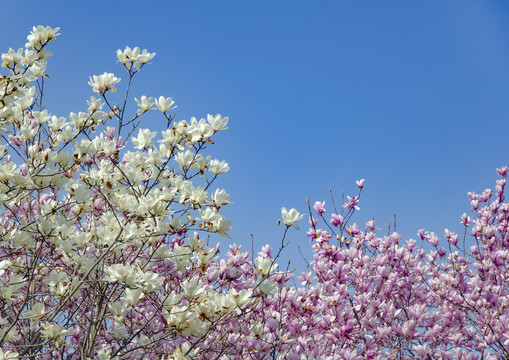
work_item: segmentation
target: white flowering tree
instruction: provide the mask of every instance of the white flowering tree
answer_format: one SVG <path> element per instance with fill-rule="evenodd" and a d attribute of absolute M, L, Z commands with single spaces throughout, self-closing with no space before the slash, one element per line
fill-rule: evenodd
<path fill-rule="evenodd" d="M 254 336 L 253 324 L 229 339 L 226 325 L 242 316 L 247 325 L 250 318 L 244 306 L 249 302 L 252 309 L 263 306 L 261 298 L 277 290 L 276 280 L 266 281 L 276 266 L 268 248 L 256 259 L 257 269 L 237 246 L 232 246 L 225 260 L 217 260 L 218 246 L 207 246 L 210 233 L 226 236 L 231 226 L 219 211 L 230 202 L 227 191 L 210 187 L 216 178 L 229 170 L 228 163 L 202 154 L 215 134 L 226 129 L 228 118 L 217 115 L 198 120 L 176 121 L 171 113 L 175 107 L 172 98 L 140 96 L 134 99 L 139 108 L 132 116 L 126 112 L 132 78 L 156 55 L 137 48 L 117 51 L 118 62 L 126 69 L 127 84 L 121 96 L 114 98 L 121 79 L 111 72 L 91 77 L 89 83 L 96 95 L 88 100 L 85 110 L 62 118 L 51 114 L 44 106 L 43 89 L 49 52 L 46 46 L 55 40 L 60 28 L 34 27 L 24 49 L 10 50 L 1 57 L 5 74 L 0 79 L 0 200 L 2 204 L 0 237 L 0 359 L 149 359 L 202 357 L 215 358 L 226 356 L 242 336 Z M 148 111 L 157 111 L 168 125 L 160 134 L 141 127 L 141 120 Z"/>

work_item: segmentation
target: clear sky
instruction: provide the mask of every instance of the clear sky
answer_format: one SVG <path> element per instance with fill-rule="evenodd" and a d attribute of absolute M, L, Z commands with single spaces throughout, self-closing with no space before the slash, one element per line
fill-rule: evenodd
<path fill-rule="evenodd" d="M 339 200 L 341 192 L 355 194 L 355 179 L 366 178 L 366 186 L 355 221 L 362 223 L 374 216 L 379 228 L 397 216 L 397 230 L 406 238 L 415 237 L 419 227 L 443 234 L 443 229 L 460 230 L 459 216 L 469 209 L 466 193 L 493 187 L 497 176 L 494 168 L 509 164 L 509 3 L 505 1 L 295 1 L 267 1 L 11 1 L 2 3 L 0 51 L 21 47 L 33 25 L 60 26 L 61 37 L 52 45 L 48 72 L 52 79 L 46 83 L 48 110 L 60 116 L 83 110 L 92 91 L 87 83 L 90 75 L 111 71 L 124 78 L 123 69 L 115 67 L 115 49 L 138 46 L 158 54 L 136 79 L 132 96 L 172 96 L 178 105 L 177 120 L 219 113 L 230 118 L 230 129 L 220 134 L 208 154 L 228 161 L 232 170 L 217 184 L 230 192 L 235 203 L 224 214 L 233 221 L 232 240 L 250 247 L 250 233 L 255 235 L 255 251 L 266 243 L 278 246 L 284 229 L 275 227 L 282 206 L 306 211 L 306 199 L 329 201 L 329 187 Z M 291 258 L 300 271 L 303 263 L 296 249 L 297 243 L 309 257 L 309 247 L 303 219 L 300 232 L 291 231 L 284 259 Z M 164 124 L 149 118 L 144 126 L 161 131 Z"/>

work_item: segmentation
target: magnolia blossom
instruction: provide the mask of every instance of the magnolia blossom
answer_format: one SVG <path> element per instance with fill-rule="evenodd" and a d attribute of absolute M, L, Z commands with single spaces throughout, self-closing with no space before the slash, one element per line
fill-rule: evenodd
<path fill-rule="evenodd" d="M 101 95 L 105 93 L 105 92 L 109 90 L 116 93 L 117 88 L 113 85 L 119 83 L 121 79 L 116 77 L 113 73 L 107 73 L 105 72 L 101 75 L 93 75 L 88 83 L 92 87 L 93 91 Z"/>
<path fill-rule="evenodd" d="M 22 316 L 28 319 L 39 320 L 39 321 L 43 319 L 46 315 L 46 311 L 44 303 L 35 303 L 31 309 L 26 311 Z"/>
<path fill-rule="evenodd" d="M 222 117 L 219 113 L 214 116 L 213 116 L 209 114 L 207 116 L 207 120 L 212 127 L 214 131 L 226 130 L 227 128 L 226 126 L 230 118 L 226 117 Z"/>
<path fill-rule="evenodd" d="M 60 341 L 62 338 L 68 334 L 64 327 L 58 324 L 53 324 L 46 322 L 42 324 L 43 328 L 44 329 L 40 332 L 46 337 L 50 339 L 55 339 Z"/>
<path fill-rule="evenodd" d="M 152 140 L 156 135 L 156 132 L 152 132 L 148 129 L 140 129 L 136 138 L 132 138 L 133 143 L 137 149 L 143 149 L 147 148 Z"/>
<path fill-rule="evenodd" d="M 63 117 L 57 118 L 54 114 L 51 118 L 51 122 L 49 126 L 51 127 L 53 131 L 57 131 L 63 128 L 66 122 L 66 118 Z"/>
<path fill-rule="evenodd" d="M 216 190 L 212 196 L 211 202 L 214 207 L 218 209 L 223 206 L 231 204 L 229 200 L 230 196 L 224 189 L 216 189 Z"/>
<path fill-rule="evenodd" d="M 293 226 L 298 230 L 299 230 L 299 228 L 295 223 L 300 220 L 304 217 L 304 214 L 300 214 L 295 208 L 293 208 L 288 211 L 285 206 L 281 208 L 282 219 L 284 224 L 288 227 Z"/>
<path fill-rule="evenodd" d="M 347 208 L 350 210 L 354 209 L 358 211 L 360 210 L 359 206 L 357 204 L 359 200 L 359 196 L 355 196 L 353 197 L 347 196 L 347 200 L 349 200 L 343 204 L 343 208 Z"/>
<path fill-rule="evenodd" d="M 141 66 L 147 64 L 149 60 L 151 60 L 157 53 L 148 53 L 145 48 L 141 53 L 139 46 L 132 49 L 130 47 L 126 46 L 124 50 L 117 50 L 117 55 L 118 61 L 124 65 L 129 72 L 133 67 L 138 71 L 140 71 Z"/>
<path fill-rule="evenodd" d="M 177 107 L 172 105 L 174 105 L 174 102 L 172 98 L 171 97 L 167 98 L 160 96 L 155 102 L 157 108 L 163 113 L 165 113 L 172 109 L 176 108 Z"/>
<path fill-rule="evenodd" d="M 194 158 L 194 154 L 191 151 L 187 150 L 184 152 L 179 152 L 175 159 L 177 161 L 181 168 L 184 168 L 189 167 L 192 163 Z"/>
<path fill-rule="evenodd" d="M 28 41 L 25 46 L 27 47 L 31 47 L 35 49 L 39 49 L 46 45 L 50 42 L 56 40 L 56 36 L 58 36 L 59 27 L 53 28 L 47 26 L 45 27 L 40 25 L 36 27 L 34 25 L 32 32 L 27 37 Z"/>
<path fill-rule="evenodd" d="M 274 259 L 273 259 L 266 257 L 260 257 L 260 256 L 255 259 L 255 263 L 256 265 L 263 275 L 267 276 L 271 271 L 277 268 L 277 264 L 275 264 Z"/>
<path fill-rule="evenodd" d="M 133 306 L 137 304 L 139 300 L 145 297 L 145 296 L 142 289 L 138 288 L 134 289 L 126 288 L 125 292 L 126 294 L 126 300 L 129 305 Z"/>
<path fill-rule="evenodd" d="M 212 159 L 208 165 L 208 170 L 214 174 L 214 175 L 218 175 L 222 174 L 226 172 L 230 169 L 228 165 L 229 164 L 224 161 L 220 161 L 216 159 Z"/>
<path fill-rule="evenodd" d="M 2 65 L 1 63 L 2 68 L 13 66 L 15 67 L 20 66 L 24 58 L 23 55 L 23 48 L 19 48 L 16 52 L 15 50 L 11 48 L 8 52 L 1 55 Z"/>
<path fill-rule="evenodd" d="M 18 360 L 19 358 L 19 353 L 10 351 L 6 351 L 4 352 L 1 348 L 0 351 L 0 360 Z"/>
<path fill-rule="evenodd" d="M 343 225 L 344 221 L 344 219 L 342 215 L 335 214 L 331 214 L 331 216 L 330 223 L 334 226 Z"/>
<path fill-rule="evenodd" d="M 326 212 L 325 208 L 325 202 L 322 202 L 316 201 L 313 207 L 319 216 Z"/>
<path fill-rule="evenodd" d="M 116 321 L 121 321 L 124 317 L 129 308 L 128 305 L 120 301 L 116 301 L 109 304 L 108 303 L 108 307 L 112 314 L 113 314 L 115 322 Z"/>
<path fill-rule="evenodd" d="M 154 106 L 155 101 L 154 97 L 147 98 L 144 94 L 142 97 L 141 95 L 141 100 L 136 99 L 135 97 L 135 101 L 139 107 L 138 111 L 137 109 L 137 114 L 138 116 L 152 109 L 153 104 Z"/>

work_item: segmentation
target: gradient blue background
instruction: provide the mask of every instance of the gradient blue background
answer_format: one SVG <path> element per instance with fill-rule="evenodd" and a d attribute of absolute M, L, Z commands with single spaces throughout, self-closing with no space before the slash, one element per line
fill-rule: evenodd
<path fill-rule="evenodd" d="M 232 240 L 251 248 L 250 233 L 254 234 L 256 251 L 267 242 L 277 249 L 284 228 L 276 228 L 281 206 L 306 211 L 306 199 L 329 201 L 329 187 L 339 199 L 341 191 L 354 195 L 356 179 L 367 178 L 366 186 L 355 221 L 363 223 L 374 216 L 381 229 L 397 214 L 397 229 L 405 238 L 414 237 L 420 227 L 443 234 L 443 228 L 460 231 L 459 216 L 470 207 L 465 193 L 495 186 L 495 168 L 508 164 L 509 104 L 509 3 L 505 1 L 404 1 L 165 1 L 153 2 L 46 1 L 2 2 L 0 51 L 21 47 L 33 25 L 61 26 L 61 35 L 51 49 L 54 54 L 47 69 L 52 79 L 46 83 L 48 110 L 63 117 L 86 108 L 85 101 L 92 93 L 87 83 L 90 75 L 109 71 L 125 78 L 122 68 L 115 68 L 115 49 L 138 46 L 157 53 L 151 64 L 137 76 L 131 97 L 169 95 L 178 103 L 177 120 L 219 113 L 230 117 L 230 129 L 219 135 L 208 153 L 229 162 L 231 169 L 216 186 L 227 188 L 235 203 L 224 214 L 233 221 Z M 303 219 L 300 232 L 291 231 L 281 265 L 289 258 L 300 271 L 304 267 L 296 245 L 309 257 L 310 249 Z M 161 131 L 164 124 L 154 111 L 144 126 Z M 229 240 L 221 239 L 224 249 Z"/>

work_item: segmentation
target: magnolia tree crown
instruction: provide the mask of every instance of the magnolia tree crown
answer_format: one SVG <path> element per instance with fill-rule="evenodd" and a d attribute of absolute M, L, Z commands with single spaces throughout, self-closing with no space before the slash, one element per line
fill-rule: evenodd
<path fill-rule="evenodd" d="M 275 285 L 270 281 L 263 282 L 276 265 L 267 256 L 256 259 L 261 271 L 254 274 L 254 268 L 237 246 L 231 249 L 236 265 L 229 267 L 227 276 L 222 262 L 217 262 L 218 247 L 207 247 L 209 234 L 227 236 L 232 224 L 219 211 L 231 203 L 225 190 L 211 187 L 216 178 L 229 170 L 228 163 L 202 154 L 217 132 L 227 129 L 228 118 L 218 115 L 174 121 L 174 101 L 168 97 L 136 97 L 137 112 L 129 116 L 126 111 L 132 78 L 156 55 L 140 48 L 117 50 L 117 60 L 125 68 L 128 83 L 121 98 L 114 98 L 122 79 L 110 72 L 90 77 L 89 85 L 99 97 L 90 97 L 85 110 L 62 117 L 50 114 L 44 102 L 43 83 L 46 76 L 47 58 L 52 55 L 46 47 L 57 38 L 59 29 L 39 26 L 33 28 L 24 49 L 10 50 L 2 56 L 2 66 L 8 72 L 0 78 L 0 132 L 2 140 L 0 170 L 0 199 L 3 203 L 0 233 L 0 342 L 3 358 L 109 358 L 159 358 L 176 354 L 187 356 L 199 353 L 206 335 L 225 322 L 236 319 L 252 296 L 273 293 Z M 142 118 L 154 110 L 166 120 L 167 128 L 159 133 L 140 127 Z"/>

